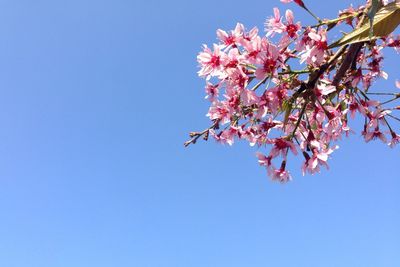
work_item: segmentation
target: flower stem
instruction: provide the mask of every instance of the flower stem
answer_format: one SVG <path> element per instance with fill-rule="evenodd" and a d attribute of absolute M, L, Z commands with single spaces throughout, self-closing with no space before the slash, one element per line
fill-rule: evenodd
<path fill-rule="evenodd" d="M 306 110 L 306 109 L 308 102 L 306 101 L 303 106 L 301 111 L 299 115 L 298 121 L 297 121 L 294 129 L 291 135 L 292 138 L 295 137 L 295 134 L 301 122 L 301 120 Z"/>
<path fill-rule="evenodd" d="M 252 88 L 250 89 L 253 91 L 257 90 L 258 88 L 259 87 L 266 82 L 266 81 L 269 77 L 270 76 L 265 76 L 263 79 Z"/>
<path fill-rule="evenodd" d="M 304 74 L 312 72 L 309 70 L 292 70 L 290 71 L 280 72 L 279 75 L 292 74 Z"/>
<path fill-rule="evenodd" d="M 322 24 L 324 22 L 312 12 L 305 6 L 302 7 L 313 17 L 320 23 L 318 24 Z"/>

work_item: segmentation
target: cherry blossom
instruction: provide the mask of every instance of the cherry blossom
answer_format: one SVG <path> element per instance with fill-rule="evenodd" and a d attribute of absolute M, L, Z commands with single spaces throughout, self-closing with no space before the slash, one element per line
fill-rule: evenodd
<path fill-rule="evenodd" d="M 289 172 L 286 170 L 281 168 L 279 169 L 273 169 L 270 175 L 273 180 L 276 180 L 282 183 L 283 183 L 287 182 L 291 180 L 291 176 Z"/>
<path fill-rule="evenodd" d="M 392 34 L 357 44 L 331 48 L 331 44 L 336 40 L 328 39 L 330 30 L 341 27 L 345 33 L 364 21 L 363 15 L 369 6 L 349 7 L 339 12 L 338 17 L 334 19 L 319 19 L 306 7 L 303 1 L 280 0 L 285 3 L 294 2 L 316 18 L 316 24 L 301 28 L 301 22 L 295 22 L 293 12 L 286 9 L 284 19 L 278 7 L 273 9 L 273 16 L 265 21 L 265 33 L 260 32 L 256 26 L 248 30 L 243 24 L 237 23 L 233 30 L 217 30 L 217 42 L 211 46 L 204 45 L 196 58 L 200 68 L 198 75 L 206 80 L 205 90 L 206 98 L 210 104 L 207 115 L 211 121 L 211 126 L 203 131 L 190 133 L 191 138 L 184 145 L 194 144 L 201 136 L 205 141 L 211 137 L 221 144 L 233 145 L 236 141 L 244 140 L 260 151 L 256 153 L 259 165 L 266 168 L 267 173 L 274 181 L 287 182 L 292 179 L 288 167 L 294 155 L 300 162 L 302 174 L 314 174 L 329 168 L 328 162 L 333 154 L 338 148 L 337 143 L 350 135 L 359 132 L 366 142 L 379 140 L 393 148 L 400 143 L 400 136 L 395 128 L 399 121 L 400 105 L 393 105 L 396 100 L 400 99 L 400 81 L 396 80 L 391 88 L 372 86 L 380 79 L 391 79 L 383 69 L 384 51 L 388 49 L 400 51 L 400 37 Z M 358 47 L 356 51 L 350 52 L 353 47 Z M 359 124 L 361 129 L 357 130 Z"/>
<path fill-rule="evenodd" d="M 392 131 L 391 134 L 391 138 L 392 138 L 388 145 L 393 148 L 394 147 L 398 144 L 400 143 L 400 135 Z"/>
<path fill-rule="evenodd" d="M 207 77 L 208 80 L 211 76 L 218 76 L 222 73 L 223 67 L 221 63 L 221 55 L 220 46 L 216 44 L 214 44 L 214 50 L 212 50 L 205 45 L 204 44 L 203 52 L 200 53 L 197 58 L 198 62 L 200 63 L 202 67 L 200 71 L 198 72 L 200 77 Z"/>
<path fill-rule="evenodd" d="M 303 7 L 305 6 L 302 0 L 281 0 L 281 2 L 285 3 L 289 3 L 294 2 L 300 6 Z"/>

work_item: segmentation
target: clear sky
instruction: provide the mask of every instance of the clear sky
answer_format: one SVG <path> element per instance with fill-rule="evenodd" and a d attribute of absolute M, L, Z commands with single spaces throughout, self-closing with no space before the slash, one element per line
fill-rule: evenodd
<path fill-rule="evenodd" d="M 204 98 L 203 81 L 197 77 L 196 55 L 202 44 L 214 42 L 216 28 L 232 29 L 239 20 L 249 28 L 262 25 L 274 6 L 293 9 L 296 17 L 307 23 L 313 20 L 293 5 L 284 5 L 277 1 L 182 1 L 75 0 L 63 1 L 37 0 L 0 0 L 0 267 L 112 267 L 116 266 L 151 267 L 293 267 L 334 267 L 338 266 L 365 267 L 400 267 L 400 197 L 399 148 L 391 149 L 378 142 L 365 144 L 357 134 L 339 144 L 342 148 L 333 154 L 331 169 L 319 175 L 302 177 L 299 171 L 300 162 L 294 161 L 289 164 L 295 181 L 284 185 L 269 180 L 264 169 L 259 167 L 255 155 L 256 150 L 243 142 L 231 147 L 201 142 L 187 149 L 182 148 L 188 132 L 205 128 L 209 123 L 205 115 L 209 104 Z M 323 17 L 334 17 L 338 9 L 346 7 L 351 1 L 324 1 L 306 0 L 310 8 Z M 386 64 L 393 87 L 395 78 L 399 78 L 397 58 L 391 56 Z"/>

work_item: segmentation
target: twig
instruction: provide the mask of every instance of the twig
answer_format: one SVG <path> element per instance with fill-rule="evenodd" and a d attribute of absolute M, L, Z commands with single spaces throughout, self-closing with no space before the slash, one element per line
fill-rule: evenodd
<path fill-rule="evenodd" d="M 208 139 L 209 131 L 218 127 L 220 121 L 219 120 L 215 120 L 213 124 L 208 128 L 201 132 L 192 132 L 189 134 L 191 138 L 191 139 L 185 142 L 184 145 L 186 147 L 187 147 L 191 144 L 195 144 L 198 139 L 202 136 L 204 135 L 203 139 L 204 138 L 206 140 Z"/>

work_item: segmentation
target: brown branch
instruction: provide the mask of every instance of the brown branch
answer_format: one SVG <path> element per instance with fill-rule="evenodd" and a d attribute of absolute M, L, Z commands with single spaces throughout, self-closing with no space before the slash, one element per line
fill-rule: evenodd
<path fill-rule="evenodd" d="M 348 70 L 349 70 L 353 63 L 356 59 L 364 43 L 362 42 L 360 43 L 351 44 L 345 57 L 339 69 L 333 79 L 332 85 L 336 86 L 337 87 L 345 75 Z"/>
<path fill-rule="evenodd" d="M 365 42 L 361 42 L 357 43 L 351 44 L 345 57 L 339 69 L 333 79 L 332 85 L 333 85 L 337 87 L 340 83 L 349 69 L 353 66 L 362 47 L 364 46 Z M 365 23 L 367 18 L 366 14 L 367 12 L 370 8 L 372 4 L 371 0 L 367 5 L 364 10 L 364 14 L 361 18 L 356 28 L 360 27 Z M 341 90 L 337 89 L 337 92 Z"/>
<path fill-rule="evenodd" d="M 187 147 L 191 144 L 195 144 L 198 139 L 202 136 L 204 136 L 203 138 L 204 140 L 208 140 L 209 132 L 212 129 L 217 129 L 219 125 L 220 120 L 215 120 L 213 124 L 208 128 L 201 132 L 192 132 L 189 134 L 191 138 L 191 139 L 185 142 L 183 146 Z"/>

